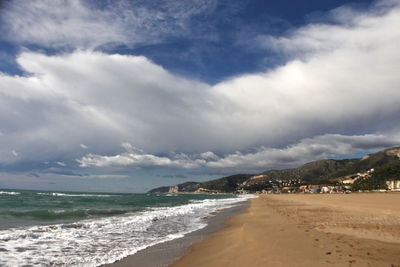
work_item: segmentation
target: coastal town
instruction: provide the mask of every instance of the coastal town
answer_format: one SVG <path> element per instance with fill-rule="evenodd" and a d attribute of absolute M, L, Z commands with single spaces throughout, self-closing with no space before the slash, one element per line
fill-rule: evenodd
<path fill-rule="evenodd" d="M 274 180 L 268 180 L 268 189 L 264 189 L 256 191 L 255 193 L 262 194 L 287 193 L 345 193 L 353 191 L 353 185 L 358 181 L 362 180 L 371 179 L 371 175 L 374 171 L 374 169 L 371 169 L 366 172 L 349 175 L 342 177 L 337 178 L 333 178 L 329 180 L 330 184 L 303 184 L 303 181 L 300 179 Z M 238 190 L 238 193 L 242 193 L 244 194 L 251 193 L 251 191 L 244 189 L 250 184 L 257 185 L 257 180 L 263 180 L 266 178 L 265 175 L 258 175 L 250 178 L 248 182 L 243 183 L 242 189 Z M 380 189 L 377 191 L 400 191 L 400 180 L 386 180 L 387 189 Z M 369 190 L 357 190 L 360 191 L 371 191 Z M 261 182 L 264 184 L 266 182 Z"/>
<path fill-rule="evenodd" d="M 192 194 L 217 194 L 222 193 L 249 194 L 253 193 L 262 194 L 303 193 L 311 193 L 309 194 L 322 193 L 328 194 L 337 193 L 362 192 L 377 192 L 400 191 L 400 147 L 393 147 L 395 148 L 386 149 L 372 154 L 366 155 L 361 158 L 335 160 L 331 159 L 315 161 L 307 163 L 297 168 L 277 170 L 269 170 L 259 174 L 237 174 L 203 182 L 187 182 L 172 186 L 165 186 L 153 189 L 148 193 L 167 194 L 187 193 Z"/>
<path fill-rule="evenodd" d="M 379 189 L 364 190 L 358 189 L 354 186 L 358 182 L 367 181 L 372 178 L 372 175 L 375 170 L 373 168 L 365 172 L 348 175 L 341 177 L 329 179 L 329 183 L 313 184 L 307 184 L 301 179 L 286 179 L 268 180 L 268 175 L 254 175 L 242 183 L 237 184 L 237 190 L 232 193 L 241 194 L 248 194 L 252 193 L 261 194 L 299 193 L 311 193 L 309 194 L 322 193 L 328 194 L 337 193 L 348 193 L 354 191 L 362 192 L 377 191 L 383 192 L 392 191 L 400 191 L 400 180 L 387 179 L 385 182 L 386 187 Z M 218 190 L 200 187 L 192 193 L 199 194 L 215 194 L 224 193 Z M 180 190 L 178 185 L 169 187 L 168 194 L 185 193 Z"/>

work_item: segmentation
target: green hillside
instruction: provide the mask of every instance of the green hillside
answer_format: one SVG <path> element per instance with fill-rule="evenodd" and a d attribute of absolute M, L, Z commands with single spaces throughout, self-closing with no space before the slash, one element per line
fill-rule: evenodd
<path fill-rule="evenodd" d="M 300 181 L 301 184 L 326 184 L 333 183 L 333 179 L 359 173 L 364 173 L 371 169 L 376 169 L 371 179 L 365 182 L 360 181 L 355 186 L 361 189 L 368 188 L 379 189 L 385 186 L 384 181 L 388 179 L 400 179 L 400 147 L 395 147 L 371 154 L 358 159 L 329 160 L 321 160 L 308 163 L 296 168 L 280 170 L 270 170 L 257 175 L 263 175 L 261 178 L 249 179 L 255 175 L 247 174 L 238 174 L 200 183 L 196 182 L 189 182 L 177 185 L 180 192 L 193 192 L 201 188 L 214 191 L 223 192 L 234 192 L 243 188 L 258 190 L 271 187 L 274 181 L 287 181 L 291 180 Z M 160 187 L 150 191 L 150 193 L 163 193 L 168 192 L 169 187 Z"/>

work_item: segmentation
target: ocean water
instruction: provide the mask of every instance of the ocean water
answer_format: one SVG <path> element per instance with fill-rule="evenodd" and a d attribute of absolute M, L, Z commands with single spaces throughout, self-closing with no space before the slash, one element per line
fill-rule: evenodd
<path fill-rule="evenodd" d="M 111 263 L 145 248 L 156 244 L 177 238 L 206 226 L 205 218 L 222 209 L 235 206 L 251 197 L 247 195 L 157 195 L 133 194 L 82 193 L 0 190 L 0 266 L 21 266 L 25 265 L 42 266 L 97 266 L 107 263 Z"/>

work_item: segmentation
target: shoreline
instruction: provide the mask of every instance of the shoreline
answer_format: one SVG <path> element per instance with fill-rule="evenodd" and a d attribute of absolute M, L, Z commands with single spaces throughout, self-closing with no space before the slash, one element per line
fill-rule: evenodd
<path fill-rule="evenodd" d="M 172 264 L 173 267 L 188 266 L 324 266 L 381 266 L 400 267 L 400 198 L 400 193 L 383 194 L 379 193 L 358 193 L 356 194 L 309 194 L 262 195 L 255 199 L 250 199 L 250 207 L 243 213 L 232 217 L 225 222 L 229 226 L 213 233 L 210 238 L 193 245 L 190 252 Z"/>
<path fill-rule="evenodd" d="M 148 247 L 113 263 L 100 265 L 106 267 L 113 267 L 158 266 L 168 266 L 190 252 L 192 245 L 208 239 L 212 233 L 228 226 L 224 223 L 231 217 L 243 213 L 249 206 L 248 200 L 238 204 L 233 207 L 224 209 L 213 214 L 213 216 L 206 218 L 207 226 L 201 229 L 189 233 L 182 237 Z"/>

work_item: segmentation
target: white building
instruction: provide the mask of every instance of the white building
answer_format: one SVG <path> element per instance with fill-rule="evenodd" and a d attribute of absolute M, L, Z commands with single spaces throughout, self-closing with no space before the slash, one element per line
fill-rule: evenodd
<path fill-rule="evenodd" d="M 389 190 L 399 190 L 400 192 L 400 180 L 392 180 L 390 181 L 386 181 L 386 183 L 388 187 Z"/>

